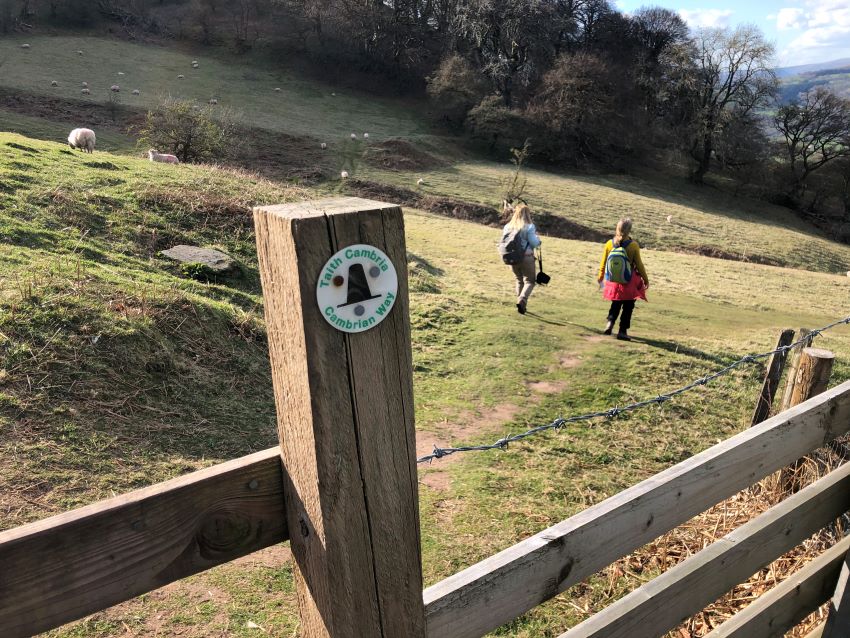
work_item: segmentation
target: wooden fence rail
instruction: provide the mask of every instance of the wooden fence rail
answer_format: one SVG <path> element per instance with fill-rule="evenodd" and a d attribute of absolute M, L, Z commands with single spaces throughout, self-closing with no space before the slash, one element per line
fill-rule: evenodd
<path fill-rule="evenodd" d="M 25 637 L 64 624 L 203 570 L 218 565 L 287 539 L 279 448 L 273 448 L 123 495 L 0 533 L 0 634 L 5 638 Z"/>
<path fill-rule="evenodd" d="M 741 433 L 608 499 L 426 589 L 424 593 L 429 637 L 478 638 L 597 572 L 616 560 L 746 487 L 850 430 L 850 385 L 849 381 Z"/>

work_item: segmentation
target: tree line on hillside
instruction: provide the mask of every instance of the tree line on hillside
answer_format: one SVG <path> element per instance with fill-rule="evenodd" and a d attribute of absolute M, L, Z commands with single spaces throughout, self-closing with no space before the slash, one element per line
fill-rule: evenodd
<path fill-rule="evenodd" d="M 608 0 L 0 0 L 0 31 L 37 21 L 85 25 L 107 20 L 131 34 L 140 31 L 249 49 L 260 43 L 281 54 L 293 51 L 356 73 L 380 74 L 401 90 L 427 92 L 438 121 L 501 157 L 530 140 L 536 161 L 620 170 L 652 161 L 685 167 L 695 183 L 715 172 L 744 191 L 843 222 L 845 238 L 850 240 L 850 103 L 819 85 L 783 102 L 774 70 L 774 47 L 756 26 L 691 31 L 677 13 L 660 7 L 644 7 L 630 14 L 619 13 Z"/>

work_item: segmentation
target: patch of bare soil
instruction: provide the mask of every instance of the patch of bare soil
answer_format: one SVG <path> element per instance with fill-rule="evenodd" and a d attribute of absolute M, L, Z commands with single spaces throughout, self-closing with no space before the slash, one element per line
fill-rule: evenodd
<path fill-rule="evenodd" d="M 535 393 L 544 394 L 553 394 L 561 392 L 565 389 L 567 384 L 565 382 L 557 381 L 538 381 L 527 383 L 527 387 Z"/>
<path fill-rule="evenodd" d="M 460 413 L 455 423 L 447 423 L 442 426 L 439 433 L 416 431 L 416 456 L 420 457 L 432 453 L 435 446 L 446 447 L 466 443 L 472 438 L 493 428 L 493 424 L 510 422 L 520 410 L 517 406 L 510 404 L 503 404 L 477 414 L 470 412 Z M 424 465 L 419 479 L 421 483 L 435 490 L 446 491 L 452 482 L 446 468 L 459 460 L 461 455 L 457 454 L 435 460 L 429 465 Z"/>
<path fill-rule="evenodd" d="M 725 251 L 721 249 L 711 246 L 695 246 L 681 249 L 679 252 L 692 253 L 719 259 L 746 262 L 765 265 L 780 266 L 786 265 L 782 261 L 768 257 L 756 255 L 747 255 Z"/>
<path fill-rule="evenodd" d="M 238 559 L 231 561 L 230 565 L 239 566 L 244 566 L 276 568 L 282 567 L 292 561 L 293 557 L 289 545 L 277 544 L 252 553 Z"/>
<path fill-rule="evenodd" d="M 410 142 L 400 139 L 390 139 L 368 147 L 364 158 L 368 164 L 387 169 L 399 171 L 406 171 L 427 170 L 437 168 L 446 164 L 445 162 L 427 152 L 420 149 Z"/>
<path fill-rule="evenodd" d="M 25 115 L 77 124 L 84 121 L 86 125 L 119 130 L 141 124 L 144 119 L 144 111 L 140 109 L 133 109 L 124 105 L 115 107 L 114 111 L 109 106 L 84 100 L 73 100 L 33 95 L 22 91 L 0 88 L 0 107 Z"/>
<path fill-rule="evenodd" d="M 582 360 L 578 356 L 570 354 L 564 354 L 559 357 L 559 364 L 561 368 L 570 369 L 577 367 L 581 364 Z"/>

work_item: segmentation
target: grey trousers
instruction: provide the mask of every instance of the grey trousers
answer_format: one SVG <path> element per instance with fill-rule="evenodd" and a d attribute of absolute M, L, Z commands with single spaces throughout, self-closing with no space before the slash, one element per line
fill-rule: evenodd
<path fill-rule="evenodd" d="M 517 303 L 527 303 L 530 296 L 535 285 L 536 269 L 535 255 L 526 255 L 521 263 L 512 265 L 511 267 L 516 278 L 516 287 Z"/>

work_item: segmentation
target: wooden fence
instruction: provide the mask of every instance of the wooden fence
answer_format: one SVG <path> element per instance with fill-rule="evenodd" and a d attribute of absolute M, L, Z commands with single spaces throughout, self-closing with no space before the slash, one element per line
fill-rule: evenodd
<path fill-rule="evenodd" d="M 256 209 L 255 216 L 281 446 L 44 520 L 0 533 L 0 636 L 16 638 L 44 631 L 272 544 L 290 540 L 296 563 L 296 585 L 304 637 L 476 638 L 517 617 L 703 511 L 850 430 L 850 381 L 820 394 L 424 590 L 422 585 L 403 219 L 399 207 L 347 198 Z M 850 465 L 844 465 L 564 634 L 561 638 L 660 636 L 850 509 Z M 330 255 L 351 244 L 367 244 L 381 249 L 398 268 L 397 306 L 378 326 L 356 335 L 338 331 L 322 318 L 316 299 L 316 284 Z M 842 606 L 850 540 L 846 538 L 712 633 L 712 638 L 778 636 L 834 595 L 834 613 L 824 635 L 841 636 L 847 605 Z"/>

